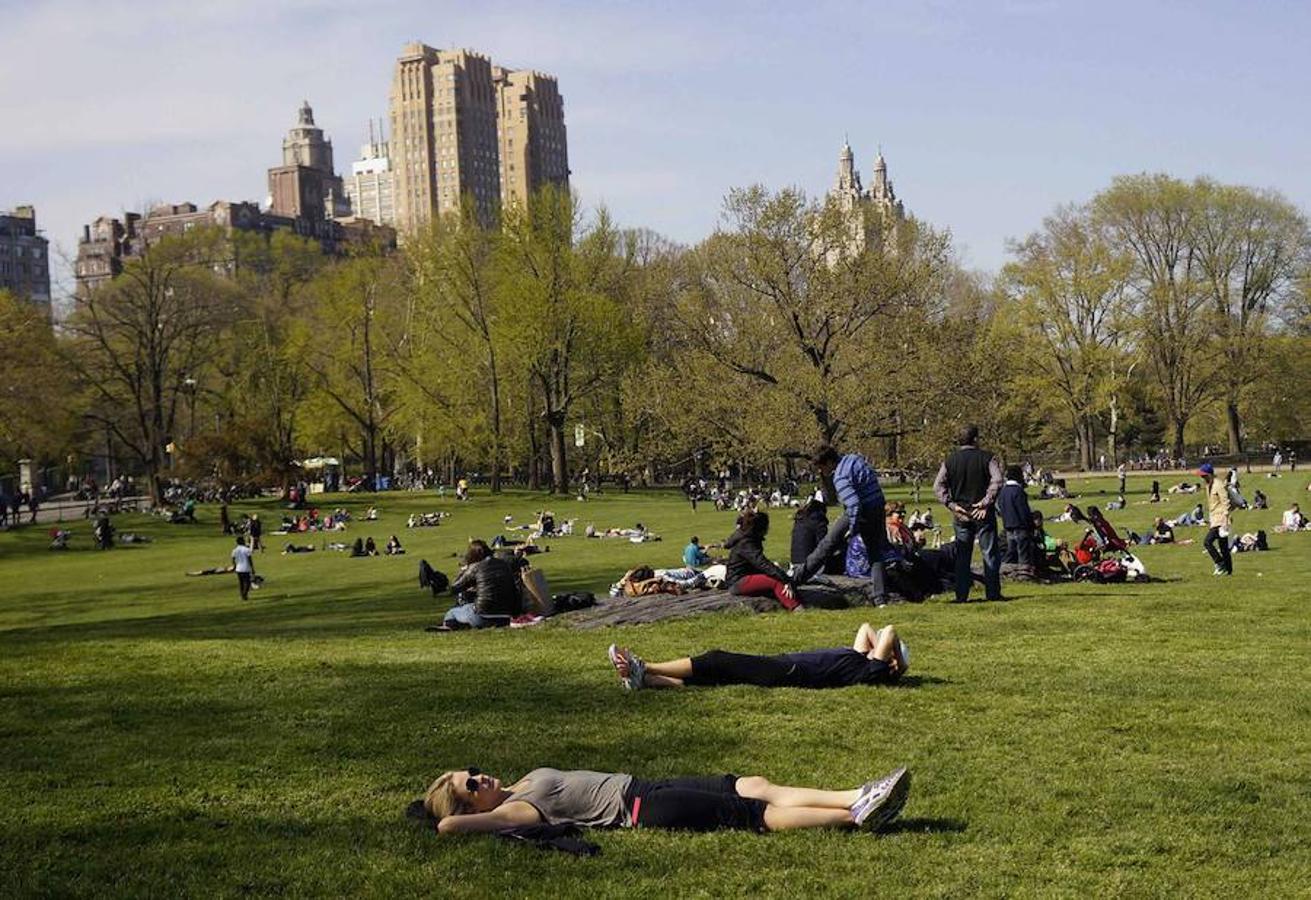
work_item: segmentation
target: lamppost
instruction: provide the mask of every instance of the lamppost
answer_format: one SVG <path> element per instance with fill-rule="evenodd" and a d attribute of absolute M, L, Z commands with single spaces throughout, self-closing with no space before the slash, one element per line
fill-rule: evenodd
<path fill-rule="evenodd" d="M 189 376 L 184 379 L 183 385 L 189 395 L 189 420 L 188 443 L 194 438 L 195 414 L 195 404 L 198 382 L 192 377 Z"/>

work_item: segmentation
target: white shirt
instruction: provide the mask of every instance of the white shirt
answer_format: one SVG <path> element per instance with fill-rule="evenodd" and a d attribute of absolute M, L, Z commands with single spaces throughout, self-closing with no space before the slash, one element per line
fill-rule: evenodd
<path fill-rule="evenodd" d="M 243 545 L 237 545 L 232 552 L 232 558 L 234 562 L 234 568 L 237 573 L 242 573 L 253 574 L 252 557 L 252 551 L 250 547 Z"/>

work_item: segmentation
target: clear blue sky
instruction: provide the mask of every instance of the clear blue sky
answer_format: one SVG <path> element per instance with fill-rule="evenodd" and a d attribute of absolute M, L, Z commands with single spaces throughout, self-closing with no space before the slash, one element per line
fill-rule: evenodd
<path fill-rule="evenodd" d="M 851 2 L 506 2 L 257 0 L 0 0 L 0 209 L 31 201 L 51 242 L 72 255 L 82 222 L 157 202 L 264 199 L 266 168 L 280 159 L 280 142 L 305 97 L 334 143 L 339 171 L 347 168 L 365 137 L 368 117 L 384 116 L 393 60 L 406 40 L 478 49 L 502 64 L 554 72 L 564 93 L 574 185 L 588 205 L 605 203 L 623 224 L 648 226 L 682 242 L 694 242 L 714 228 L 725 191 L 750 182 L 827 190 L 844 135 L 849 136 L 867 185 L 874 153 L 881 144 L 898 192 L 912 213 L 953 231 L 967 264 L 992 271 L 1006 261 L 1005 241 L 1031 232 L 1057 204 L 1086 199 L 1120 173 L 1162 171 L 1280 189 L 1305 209 L 1311 208 L 1311 121 L 1304 96 L 1311 79 L 1311 2 L 1073 2 L 1042 0 Z"/>

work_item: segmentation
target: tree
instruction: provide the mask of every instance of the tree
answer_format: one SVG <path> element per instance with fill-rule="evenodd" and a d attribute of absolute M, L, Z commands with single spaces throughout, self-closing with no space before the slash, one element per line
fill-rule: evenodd
<path fill-rule="evenodd" d="M 820 207 L 792 188 L 772 194 L 759 187 L 731 191 L 724 205 L 728 224 L 691 253 L 692 280 L 679 305 L 677 326 L 689 346 L 697 349 L 702 360 L 772 399 L 770 415 L 786 427 L 790 445 L 807 436 L 831 442 L 846 437 L 864 441 L 900 431 L 908 417 L 892 375 L 910 377 L 902 357 L 919 352 L 915 340 L 938 307 L 951 266 L 948 238 L 913 220 L 891 222 L 872 210 L 850 211 L 832 202 Z M 808 419 L 810 427 L 798 435 L 797 424 Z M 750 422 L 753 431 L 764 423 Z"/>
<path fill-rule="evenodd" d="M 1045 220 L 1042 229 L 1010 249 L 1016 259 L 1002 270 L 1004 285 L 1018 300 L 1017 313 L 1024 332 L 1037 344 L 1021 356 L 1021 377 L 1032 379 L 1034 392 L 1058 400 L 1070 425 L 1083 470 L 1093 467 L 1096 415 L 1115 375 L 1114 359 L 1126 315 L 1131 259 L 1114 248 L 1091 219 L 1087 208 L 1064 207 Z"/>
<path fill-rule="evenodd" d="M 567 456 L 567 424 L 574 404 L 606 388 L 617 389 L 623 372 L 641 355 L 640 336 L 632 329 L 624 302 L 635 262 L 632 250 L 603 209 L 585 226 L 575 199 L 566 191 L 547 184 L 523 205 L 513 207 L 506 213 L 497 282 L 498 304 L 506 309 L 517 363 L 527 370 L 547 426 L 553 491 L 564 494 L 570 489 Z"/>
<path fill-rule="evenodd" d="M 1134 340 L 1147 362 L 1147 369 L 1159 387 L 1176 457 L 1183 455 L 1185 427 L 1200 406 L 1218 396 L 1217 358 L 1203 269 L 1195 243 L 1200 213 L 1195 193 L 1187 184 L 1164 175 L 1143 175 L 1117 178 L 1110 188 L 1098 195 L 1091 204 L 1096 222 L 1108 229 L 1111 239 L 1134 259 L 1129 283 L 1133 307 Z"/>
<path fill-rule="evenodd" d="M 167 238 L 147 248 L 141 257 L 128 263 L 119 277 L 79 298 L 67 324 L 72 337 L 63 358 L 94 397 L 91 415 L 136 456 L 145 469 L 155 502 L 164 500 L 160 478 L 166 445 L 173 441 L 179 404 L 187 390 L 186 382 L 209 365 L 222 327 L 242 316 L 241 296 L 231 281 L 215 273 L 226 270 L 232 255 L 225 236 L 216 229 L 203 229 L 185 236 Z"/>
<path fill-rule="evenodd" d="M 53 330 L 44 310 L 0 289 L 0 354 L 5 374 L 0 383 L 0 458 L 10 461 L 20 458 L 50 459 L 69 447 L 74 431 L 79 407 L 76 383 L 62 364 Z"/>
<path fill-rule="evenodd" d="M 1220 379 L 1230 454 L 1243 452 L 1243 437 L 1240 404 L 1246 389 L 1264 375 L 1270 322 L 1292 303 L 1297 293 L 1297 280 L 1308 260 L 1308 231 L 1306 219 L 1288 200 L 1276 193 L 1199 179 L 1192 186 L 1198 206 L 1194 240 L 1201 279 L 1214 311 L 1219 353 L 1222 360 Z"/>
<path fill-rule="evenodd" d="M 400 266 L 377 253 L 367 253 L 337 263 L 326 269 L 305 288 L 312 305 L 306 318 L 300 322 L 292 344 L 292 356 L 312 374 L 314 393 L 303 402 L 313 411 L 320 440 L 348 422 L 360 437 L 359 454 L 364 463 L 366 482 L 372 491 L 376 488 L 383 431 L 393 410 L 384 331 L 396 324 L 398 299 L 405 293 Z"/>
<path fill-rule="evenodd" d="M 501 474 L 505 462 L 506 424 L 503 412 L 505 390 L 502 357 L 508 338 L 498 310 L 496 284 L 497 234 L 483 224 L 475 204 L 467 197 L 458 215 L 443 217 L 408 247 L 412 293 L 412 321 L 403 333 L 405 344 L 394 348 L 401 380 L 413 398 L 417 423 L 429 423 L 434 417 L 449 427 L 444 430 L 448 442 L 454 431 L 462 432 L 467 442 L 478 443 L 471 435 L 487 434 L 491 493 L 501 492 Z M 484 402 L 464 403 L 470 394 L 484 397 Z M 469 384 L 481 385 L 482 391 L 467 391 Z M 440 409 L 443 415 L 433 417 L 432 409 Z"/>

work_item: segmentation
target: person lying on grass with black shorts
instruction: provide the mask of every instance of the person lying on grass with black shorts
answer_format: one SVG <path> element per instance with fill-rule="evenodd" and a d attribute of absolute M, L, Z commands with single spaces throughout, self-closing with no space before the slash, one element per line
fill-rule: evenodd
<path fill-rule="evenodd" d="M 625 688 L 631 690 L 743 684 L 765 687 L 836 688 L 859 685 L 895 682 L 908 670 L 909 650 L 891 625 L 877 631 L 865 622 L 858 630 L 852 647 L 815 650 L 770 656 L 759 656 L 713 650 L 695 657 L 684 657 L 661 663 L 647 663 L 627 649 L 611 644 L 608 654 Z"/>
<path fill-rule="evenodd" d="M 476 768 L 445 772 L 429 786 L 422 807 L 439 834 L 498 832 L 544 824 L 610 828 L 648 827 L 702 831 L 737 829 L 761 832 L 820 827 L 857 827 L 875 832 L 897 816 L 907 800 L 911 775 L 904 767 L 855 789 L 837 791 L 779 786 L 760 776 L 737 777 L 733 775 L 647 780 L 629 775 L 537 768 L 510 786 Z"/>

